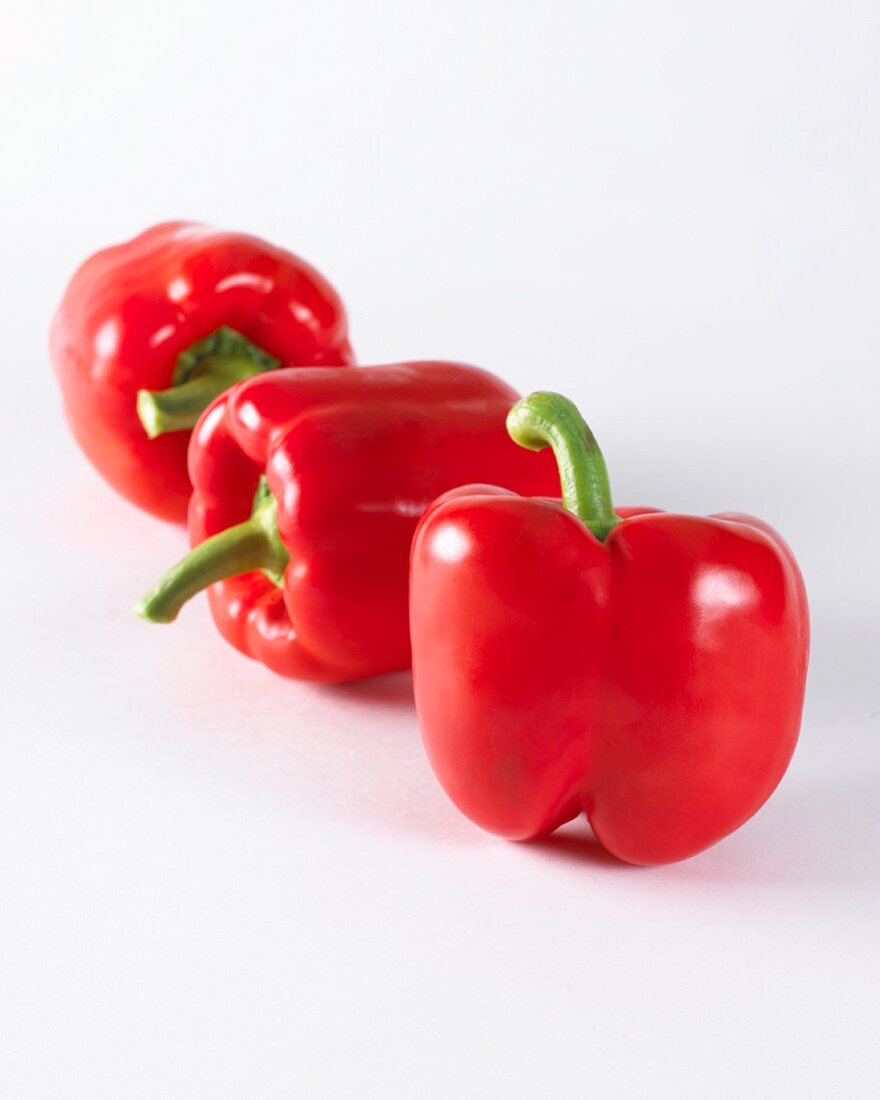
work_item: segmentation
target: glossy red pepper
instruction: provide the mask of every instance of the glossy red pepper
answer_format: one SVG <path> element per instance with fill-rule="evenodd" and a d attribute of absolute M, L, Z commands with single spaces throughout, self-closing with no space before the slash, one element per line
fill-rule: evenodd
<path fill-rule="evenodd" d="M 541 836 L 585 812 L 599 842 L 621 859 L 638 864 L 666 863 L 692 855 L 735 830 L 763 805 L 784 774 L 798 738 L 808 658 L 808 613 L 804 585 L 792 554 L 780 537 L 762 521 L 734 513 L 698 518 L 637 508 L 614 513 L 602 454 L 573 404 L 554 394 L 535 394 L 516 405 L 508 420 L 513 438 L 530 449 L 552 446 L 558 457 L 564 505 L 479 486 L 461 488 L 440 499 L 423 518 L 413 542 L 411 583 L 411 625 L 416 703 L 428 756 L 443 786 L 462 812 L 490 831 L 519 841 Z"/>
<path fill-rule="evenodd" d="M 185 463 L 190 430 L 208 403 L 233 382 L 282 365 L 337 366 L 353 362 L 343 305 L 331 285 L 313 268 L 294 255 L 257 238 L 184 222 L 170 222 L 155 226 L 129 241 L 94 254 L 74 273 L 52 323 L 50 353 L 63 396 L 66 418 L 82 450 L 107 481 L 126 498 L 163 519 L 184 522 L 191 488 Z"/>
<path fill-rule="evenodd" d="M 207 410 L 192 435 L 189 460 L 194 490 L 190 511 L 190 536 L 196 548 L 149 593 L 138 609 L 145 619 L 170 622 L 187 599 L 208 585 L 211 609 L 219 630 L 234 646 L 283 675 L 314 681 L 341 682 L 410 666 L 407 607 L 409 550 L 418 519 L 438 493 L 476 478 L 497 481 L 523 492 L 550 492 L 558 482 L 553 461 L 537 461 L 510 442 L 504 419 L 518 395 L 500 379 L 472 367 L 440 361 L 362 368 L 280 371 L 251 379 L 230 390 Z"/>

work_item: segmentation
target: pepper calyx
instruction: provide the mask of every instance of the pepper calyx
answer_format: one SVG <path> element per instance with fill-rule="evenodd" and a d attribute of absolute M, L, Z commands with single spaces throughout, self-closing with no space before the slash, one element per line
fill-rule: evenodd
<path fill-rule="evenodd" d="M 159 391 L 139 390 L 136 399 L 137 414 L 149 438 L 153 439 L 168 432 L 192 429 L 207 405 L 232 385 L 261 373 L 279 368 L 280 360 L 270 355 L 236 330 L 228 326 L 222 326 L 181 352 L 176 361 L 171 386 Z"/>

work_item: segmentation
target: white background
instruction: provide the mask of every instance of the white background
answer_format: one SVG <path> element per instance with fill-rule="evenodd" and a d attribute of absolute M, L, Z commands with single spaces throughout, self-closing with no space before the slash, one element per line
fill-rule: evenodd
<path fill-rule="evenodd" d="M 28 3 L 4 14 L 0 64 L 3 351 L 0 828 L 0 1092 L 5 1097 L 706 1097 L 859 1097 L 877 1094 L 880 882 L 877 371 L 880 360 L 880 6 L 861 2 L 432 3 Z M 182 551 L 182 536 L 115 498 L 67 437 L 46 355 L 47 322 L 71 270 L 93 249 L 175 216 L 255 231 L 309 257 L 343 292 L 361 362 L 452 356 L 485 365 L 522 388 L 559 388 L 578 400 L 604 446 L 616 499 L 696 512 L 739 508 L 765 516 L 787 536 L 803 565 L 814 613 L 813 659 L 801 745 L 781 789 L 752 823 L 705 855 L 667 869 L 636 870 L 603 858 L 580 825 L 543 845 L 513 846 L 479 833 L 448 804 L 424 761 L 406 675 L 330 691 L 279 680 L 217 638 L 202 599 L 169 630 L 146 627 L 130 611 L 141 590 Z"/>

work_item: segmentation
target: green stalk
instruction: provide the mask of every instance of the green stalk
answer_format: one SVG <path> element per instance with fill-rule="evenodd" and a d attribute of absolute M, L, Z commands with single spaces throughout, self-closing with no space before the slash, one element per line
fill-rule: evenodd
<path fill-rule="evenodd" d="M 204 410 L 213 400 L 232 385 L 279 366 L 279 361 L 262 350 L 236 330 L 223 326 L 179 355 L 175 368 L 172 386 L 158 391 L 138 390 L 136 401 L 137 414 L 149 438 L 153 439 L 165 433 L 193 428 Z"/>
<path fill-rule="evenodd" d="M 507 417 L 507 430 L 513 440 L 525 448 L 538 452 L 548 446 L 553 449 L 559 470 L 563 504 L 586 525 L 598 539 L 604 540 L 619 520 L 614 511 L 607 468 L 597 441 L 575 405 L 569 399 L 552 392 L 538 391 L 516 402 Z"/>
<path fill-rule="evenodd" d="M 172 622 L 189 599 L 212 584 L 231 577 L 258 570 L 266 572 L 278 584 L 289 561 L 289 554 L 280 537 L 277 527 L 277 505 L 263 478 L 255 498 L 253 512 L 249 519 L 225 530 L 202 542 L 166 573 L 138 604 L 135 612 L 148 621 L 156 623 Z"/>
<path fill-rule="evenodd" d="M 200 365 L 189 380 L 160 391 L 138 390 L 136 403 L 137 413 L 147 435 L 152 439 L 166 433 L 193 428 L 204 410 L 217 397 L 231 386 L 261 372 L 251 361 L 242 359 L 207 359 Z"/>

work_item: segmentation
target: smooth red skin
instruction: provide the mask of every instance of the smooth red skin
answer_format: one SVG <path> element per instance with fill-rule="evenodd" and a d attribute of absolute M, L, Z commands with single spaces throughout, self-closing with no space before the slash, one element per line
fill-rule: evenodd
<path fill-rule="evenodd" d="M 185 222 L 168 222 L 153 227 L 130 241 L 96 252 L 74 273 L 54 318 L 50 335 L 50 352 L 71 430 L 88 459 L 119 493 L 142 508 L 166 520 L 184 522 L 191 490 L 187 470 L 188 431 L 177 431 L 149 440 L 136 414 L 136 394 L 139 389 L 160 390 L 171 386 L 177 355 L 224 324 L 238 330 L 265 351 L 289 365 L 338 366 L 353 362 L 344 307 L 334 289 L 315 269 L 291 253 L 254 237 Z"/>
<path fill-rule="evenodd" d="M 264 472 L 278 503 L 278 530 L 291 556 L 281 588 L 261 573 L 246 574 L 212 586 L 208 593 L 214 621 L 227 641 L 282 675 L 312 681 L 341 682 L 409 667 L 408 570 L 411 539 L 419 518 L 438 494 L 475 478 L 491 479 L 528 493 L 558 492 L 558 475 L 551 457 L 528 455 L 508 438 L 504 420 L 518 394 L 499 379 L 474 367 L 440 361 L 363 368 L 279 371 L 253 378 L 222 395 L 205 413 L 193 433 L 189 457 L 193 487 L 189 526 L 192 544 L 248 518 L 259 477 Z"/>
<path fill-rule="evenodd" d="M 473 485 L 449 494 L 432 507 L 417 530 L 412 551 L 411 620 L 415 698 L 427 753 L 443 787 L 462 811 L 484 829 L 515 840 L 536 839 L 585 811 L 597 839 L 613 854 L 633 864 L 661 864 L 691 856 L 729 834 L 756 812 L 777 786 L 795 749 L 802 711 L 809 644 L 808 609 L 803 581 L 789 548 L 769 526 L 751 517 L 729 514 L 701 518 L 631 508 L 602 544 L 559 502 L 531 500 Z"/>

